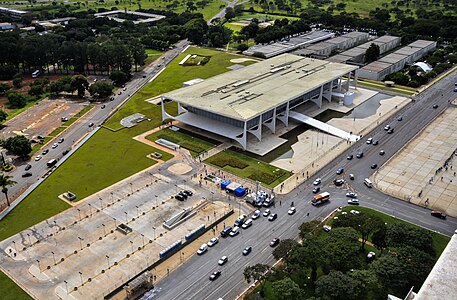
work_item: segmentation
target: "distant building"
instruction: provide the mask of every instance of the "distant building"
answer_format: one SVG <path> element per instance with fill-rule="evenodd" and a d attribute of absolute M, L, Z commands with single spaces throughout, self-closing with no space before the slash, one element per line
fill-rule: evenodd
<path fill-rule="evenodd" d="M 2 31 L 6 30 L 10 30 L 14 28 L 14 25 L 10 23 L 0 23 L 0 30 Z"/>
<path fill-rule="evenodd" d="M 165 18 L 165 16 L 161 15 L 146 13 L 140 12 L 136 12 L 125 10 L 113 10 L 115 11 L 110 11 L 99 13 L 94 14 L 94 16 L 98 18 L 101 17 L 109 18 L 110 19 L 119 22 L 124 22 L 128 20 L 123 18 L 122 19 L 122 15 L 129 15 L 136 16 L 138 20 L 133 20 L 131 21 L 135 24 L 144 23 L 154 23 L 160 20 Z"/>
<path fill-rule="evenodd" d="M 374 80 L 383 80 L 388 75 L 401 70 L 407 65 L 413 65 L 415 61 L 417 61 L 430 51 L 436 49 L 436 42 L 423 40 L 418 40 L 406 46 L 401 48 L 390 54 L 383 57 L 378 60 L 367 65 L 361 68 L 359 72 L 359 77 Z"/>
<path fill-rule="evenodd" d="M 0 14 L 8 16 L 16 19 L 20 19 L 24 17 L 30 17 L 32 16 L 30 12 L 12 9 L 4 7 L 0 7 Z"/>

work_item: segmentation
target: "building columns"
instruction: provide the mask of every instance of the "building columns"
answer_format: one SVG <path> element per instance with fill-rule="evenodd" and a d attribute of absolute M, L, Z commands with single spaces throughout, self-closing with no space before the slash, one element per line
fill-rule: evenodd
<path fill-rule="evenodd" d="M 286 109 L 284 112 L 277 116 L 278 119 L 287 127 L 288 127 L 289 109 L 289 102 L 287 102 Z"/>
<path fill-rule="evenodd" d="M 274 134 L 275 133 L 276 121 L 276 106 L 274 109 L 272 118 L 264 122 L 262 125 L 265 125 L 268 129 L 269 127 L 270 131 Z"/>
<path fill-rule="evenodd" d="M 262 129 L 262 115 L 258 116 L 259 121 L 256 129 L 248 129 L 248 132 L 252 133 L 258 140 L 259 141 L 261 141 L 262 132 L 261 127 Z"/>
<path fill-rule="evenodd" d="M 164 102 L 165 99 L 162 95 L 161 97 L 161 105 L 162 117 L 162 121 L 163 121 L 170 118 L 170 119 L 174 119 L 174 117 L 168 114 L 165 109 Z"/>

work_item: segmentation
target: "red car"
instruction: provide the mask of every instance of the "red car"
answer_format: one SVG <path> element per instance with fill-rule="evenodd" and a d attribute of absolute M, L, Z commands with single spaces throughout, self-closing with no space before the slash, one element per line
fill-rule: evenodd
<path fill-rule="evenodd" d="M 440 211 L 437 211 L 435 210 L 431 212 L 431 215 L 435 217 L 437 217 L 441 219 L 446 219 L 447 215 Z"/>

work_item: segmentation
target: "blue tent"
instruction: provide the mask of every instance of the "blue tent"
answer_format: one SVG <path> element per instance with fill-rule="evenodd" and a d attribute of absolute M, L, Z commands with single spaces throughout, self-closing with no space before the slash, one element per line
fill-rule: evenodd
<path fill-rule="evenodd" d="M 235 196 L 239 197 L 243 197 L 244 196 L 246 192 L 245 188 L 241 187 L 237 187 L 239 188 L 236 188 L 234 192 Z"/>
<path fill-rule="evenodd" d="M 227 187 L 231 182 L 230 180 L 225 180 L 221 182 L 221 189 L 226 189 Z"/>

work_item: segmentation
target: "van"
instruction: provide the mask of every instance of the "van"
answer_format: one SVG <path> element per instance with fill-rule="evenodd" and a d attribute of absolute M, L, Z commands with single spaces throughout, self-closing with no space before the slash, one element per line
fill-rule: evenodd
<path fill-rule="evenodd" d="M 232 227 L 230 226 L 228 226 L 222 230 L 221 233 L 221 237 L 225 237 L 229 235 L 229 234 L 232 230 Z"/>
<path fill-rule="evenodd" d="M 57 160 L 56 159 L 52 159 L 48 161 L 47 164 L 48 167 L 53 167 L 57 162 Z"/>
<path fill-rule="evenodd" d="M 371 180 L 370 180 L 367 178 L 365 178 L 364 183 L 367 187 L 371 188 L 372 187 L 372 183 Z"/>
<path fill-rule="evenodd" d="M 233 227 L 229 234 L 232 238 L 233 237 L 237 235 L 238 233 L 239 235 L 240 228 L 238 226 L 234 226 L 236 227 Z"/>

